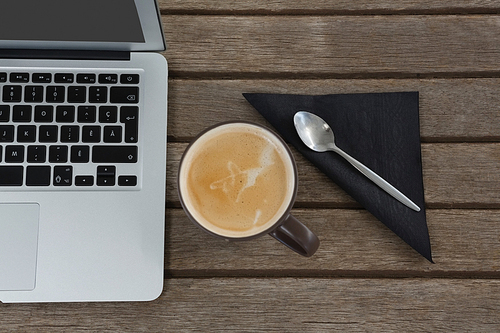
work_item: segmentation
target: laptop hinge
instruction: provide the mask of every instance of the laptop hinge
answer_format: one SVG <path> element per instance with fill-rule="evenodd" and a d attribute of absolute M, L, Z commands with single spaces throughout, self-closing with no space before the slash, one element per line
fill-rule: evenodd
<path fill-rule="evenodd" d="M 0 58 L 7 59 L 49 59 L 72 60 L 114 60 L 125 61 L 130 60 L 130 52 L 126 51 L 102 51 L 80 50 L 59 50 L 37 49 L 0 49 Z"/>

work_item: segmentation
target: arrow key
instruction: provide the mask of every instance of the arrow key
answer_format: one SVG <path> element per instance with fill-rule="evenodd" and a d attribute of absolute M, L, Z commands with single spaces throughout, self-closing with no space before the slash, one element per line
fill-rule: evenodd
<path fill-rule="evenodd" d="M 121 186 L 136 186 L 137 184 L 137 176 L 133 175 L 132 176 L 126 175 L 128 176 L 119 176 L 118 179 L 118 185 Z"/>
<path fill-rule="evenodd" d="M 97 185 L 100 186 L 114 186 L 116 181 L 115 179 L 116 171 L 116 167 L 114 166 L 98 166 L 97 169 Z"/>

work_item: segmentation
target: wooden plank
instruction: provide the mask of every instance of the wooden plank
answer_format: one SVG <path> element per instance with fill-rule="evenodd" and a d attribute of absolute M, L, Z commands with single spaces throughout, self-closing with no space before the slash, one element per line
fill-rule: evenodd
<path fill-rule="evenodd" d="M 312 276 L 317 277 L 328 276 L 423 277 L 427 276 L 452 277 L 500 277 L 500 245 L 497 232 L 500 221 L 500 215 L 497 210 L 427 210 L 427 219 L 435 264 L 431 264 L 418 254 L 374 217 L 364 210 L 320 209 L 294 209 L 291 213 L 317 234 L 321 242 L 320 247 L 314 256 L 306 258 L 294 253 L 272 238 L 267 236 L 244 242 L 227 242 L 207 234 L 192 223 L 181 209 L 167 209 L 167 222 L 166 268 L 170 276 L 179 277 L 216 276 L 263 276 L 267 277 L 300 276 Z"/>
<path fill-rule="evenodd" d="M 406 16 L 401 15 L 363 16 L 229 16 L 169 15 L 163 17 L 165 35 L 169 45 L 165 55 L 170 62 L 170 74 L 175 77 L 189 76 L 232 77 L 244 75 L 251 76 L 276 75 L 300 77 L 324 77 L 415 76 L 420 73 L 435 76 L 446 75 L 468 75 L 482 73 L 498 72 L 498 63 L 500 51 L 500 32 L 499 15 L 428 15 Z"/>
<path fill-rule="evenodd" d="M 179 140 L 189 139 L 209 125 L 228 120 L 245 120 L 266 124 L 262 117 L 241 95 L 245 92 L 316 95 L 332 94 L 411 91 L 419 91 L 421 136 L 424 141 L 476 141 L 493 140 L 500 141 L 500 78 L 485 78 L 483 79 L 405 79 L 363 80 L 193 80 L 171 79 L 169 87 L 169 106 L 168 129 L 169 137 Z"/>
<path fill-rule="evenodd" d="M 492 205 L 498 208 L 500 201 L 500 174 L 498 170 L 500 158 L 500 144 L 493 144 L 435 144 L 424 145 L 422 150 L 424 183 L 426 200 L 432 206 L 436 206 L 459 207 L 465 205 L 471 207 L 480 202 L 485 207 Z"/>
<path fill-rule="evenodd" d="M 438 144 L 422 144 L 422 151 L 424 188 L 427 207 L 440 208 L 500 208 L 500 175 L 498 168 L 500 157 L 500 143 L 477 144 L 457 144 L 442 143 Z M 358 206 L 353 199 L 314 166 L 292 147 L 298 165 L 299 175 L 299 187 L 297 202 L 298 206 L 345 207 Z M 177 174 L 178 166 L 181 156 L 187 145 L 182 143 L 170 143 L 168 147 L 167 166 L 167 202 L 178 202 L 177 189 Z"/>
<path fill-rule="evenodd" d="M 130 332 L 220 332 L 225 331 L 248 332 L 330 332 L 334 331 L 405 332 L 448 332 L 452 331 L 481 332 L 491 332 L 500 330 L 500 306 L 498 301 L 500 282 L 496 280 L 388 279 L 176 279 L 166 280 L 165 291 L 158 300 L 146 303 L 95 303 L 0 305 L 3 331 L 95 332 L 111 331 Z"/>
<path fill-rule="evenodd" d="M 182 11 L 203 13 L 207 11 L 212 12 L 226 12 L 245 13 L 249 12 L 266 13 L 294 13 L 299 14 L 310 13 L 339 12 L 343 13 L 356 12 L 384 12 L 388 11 L 395 12 L 430 12 L 437 11 L 449 13 L 460 12 L 487 12 L 500 9 L 500 1 L 462 0 L 446 0 L 440 1 L 418 0 L 383 1 L 371 0 L 358 1 L 340 0 L 318 0 L 312 1 L 290 0 L 273 1 L 261 0 L 212 1 L 208 0 L 158 0 L 162 12 Z"/>

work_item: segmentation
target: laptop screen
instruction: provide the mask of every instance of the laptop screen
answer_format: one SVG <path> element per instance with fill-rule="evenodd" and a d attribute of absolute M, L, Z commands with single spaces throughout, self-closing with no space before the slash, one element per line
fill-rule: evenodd
<path fill-rule="evenodd" d="M 48 41 L 82 41 L 89 42 L 93 41 L 106 42 L 145 42 L 134 0 L 82 0 L 78 1 L 64 0 L 1 0 L 0 5 L 0 40 L 25 40 Z"/>
<path fill-rule="evenodd" d="M 133 51 L 138 50 L 164 50 L 164 44 L 160 18 L 155 0 L 0 0 L 0 48 L 23 49 L 33 48 L 56 49 L 119 50 Z"/>

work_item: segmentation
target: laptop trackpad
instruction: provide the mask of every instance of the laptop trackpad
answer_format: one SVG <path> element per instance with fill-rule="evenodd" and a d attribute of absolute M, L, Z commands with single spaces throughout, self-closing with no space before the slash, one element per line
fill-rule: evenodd
<path fill-rule="evenodd" d="M 35 279 L 38 237 L 39 209 L 39 204 L 0 204 L 0 291 L 17 290 L 33 290 L 35 286 Z"/>

